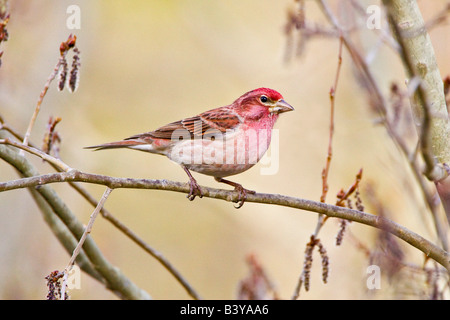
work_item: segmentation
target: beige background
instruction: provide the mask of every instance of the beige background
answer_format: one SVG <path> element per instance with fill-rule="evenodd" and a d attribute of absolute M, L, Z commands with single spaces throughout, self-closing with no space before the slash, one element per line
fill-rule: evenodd
<path fill-rule="evenodd" d="M 61 156 L 66 163 L 83 171 L 120 177 L 149 178 L 188 181 L 184 171 L 163 157 L 125 150 L 117 150 L 94 153 L 82 147 L 124 138 L 209 109 L 230 103 L 244 92 L 263 86 L 278 90 L 296 110 L 280 117 L 276 126 L 280 131 L 280 166 L 276 175 L 260 175 L 259 165 L 233 179 L 249 189 L 319 200 L 321 192 L 321 172 L 325 162 L 328 139 L 329 113 L 329 90 L 334 80 L 339 42 L 334 39 L 313 39 L 307 46 L 303 56 L 284 62 L 286 38 L 283 32 L 287 9 L 294 6 L 293 0 L 199 1 L 11 1 L 10 39 L 0 47 L 4 52 L 0 74 L 0 112 L 7 122 L 21 133 L 25 131 L 40 93 L 58 58 L 60 44 L 72 31 L 78 36 L 77 44 L 81 52 L 81 81 L 77 93 L 58 92 L 54 82 L 46 97 L 30 140 L 40 145 L 49 116 L 63 117 L 57 129 L 62 137 Z M 105 207 L 171 261 L 204 299 L 234 299 L 239 281 L 249 273 L 244 258 L 253 252 L 274 283 L 281 298 L 290 299 L 303 265 L 303 252 L 317 221 L 317 214 L 287 208 L 249 203 L 237 211 L 231 203 L 210 199 L 187 200 L 184 194 L 144 190 L 114 190 Z M 394 220 L 434 241 L 433 227 L 424 217 L 424 206 L 404 161 L 382 127 L 374 125 L 375 115 L 369 111 L 365 98 L 354 78 L 350 59 L 345 53 L 336 102 L 336 125 L 328 202 L 332 203 L 338 190 L 351 185 L 358 170 L 364 168 L 363 186 L 371 183 Z M 45 276 L 54 270 L 64 268 L 70 258 L 48 229 L 27 190 L 0 193 L 0 299 L 44 299 L 46 294 Z M 310 292 L 301 294 L 302 299 L 356 299 L 392 297 L 393 286 L 383 277 L 382 288 L 375 295 L 366 288 L 368 258 L 348 235 L 340 248 L 333 244 L 339 222 L 329 220 L 320 235 L 330 257 L 329 284 L 321 284 L 320 256 L 315 253 Z M 155 261 L 103 219 L 99 217 L 91 234 L 107 258 L 131 279 L 157 299 L 190 299 L 182 287 Z M 390 49 L 382 49 L 372 65 L 385 92 L 393 81 L 403 84 L 404 76 L 400 62 Z M 442 76 L 449 74 L 449 25 L 445 24 L 432 30 L 431 35 Z M 93 209 L 66 184 L 54 184 L 55 188 L 81 220 L 86 224 Z M 116 299 L 114 295 L 83 273 L 80 289 L 69 292 L 74 299 Z M 81 30 L 66 29 L 66 7 L 75 3 L 81 7 Z M 354 237 L 371 248 L 375 235 L 374 229 L 353 223 L 350 228 Z M 445 6 L 443 1 L 419 1 L 426 21 Z M 307 1 L 307 14 L 311 21 L 325 21 L 316 4 Z M 422 264 L 422 255 L 401 242 L 409 263 Z M 0 161 L 0 181 L 15 179 L 17 174 L 6 164 Z M 371 49 L 377 38 L 366 29 L 360 35 L 361 46 Z M 194 174 L 201 186 L 221 187 L 210 177 Z M 100 186 L 86 185 L 87 189 L 99 199 L 105 188 Z M 41 173 L 53 172 L 39 160 L 33 159 Z"/>

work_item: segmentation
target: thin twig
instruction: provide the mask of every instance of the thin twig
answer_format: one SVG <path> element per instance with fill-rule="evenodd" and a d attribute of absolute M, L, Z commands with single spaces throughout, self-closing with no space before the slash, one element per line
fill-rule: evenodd
<path fill-rule="evenodd" d="M 329 189 L 328 182 L 328 176 L 332 158 L 332 145 L 334 133 L 335 98 L 342 62 L 342 54 L 343 40 L 340 36 L 338 55 L 338 63 L 334 83 L 329 92 L 330 104 L 330 116 L 329 137 L 326 163 L 322 173 L 322 193 L 320 198 L 320 202 L 325 203 L 327 194 Z M 319 240 L 318 237 L 320 231 L 328 217 L 319 213 L 315 230 L 308 245 L 306 253 L 307 252 L 311 251 L 310 254 Z M 296 286 L 292 299 L 296 300 L 299 296 L 301 288 L 304 283 L 305 277 L 308 272 L 309 275 L 309 270 L 306 266 L 313 262 L 308 260 L 308 254 L 305 254 L 305 264 Z"/>
<path fill-rule="evenodd" d="M 347 191 L 342 193 L 343 194 L 338 194 L 338 200 L 336 201 L 336 205 L 339 206 L 343 206 L 345 201 L 356 191 L 362 178 L 363 169 L 361 168 L 356 176 L 355 182 L 351 185 Z"/>
<path fill-rule="evenodd" d="M 325 202 L 327 193 L 329 188 L 328 185 L 328 175 L 331 163 L 332 157 L 332 144 L 334 132 L 334 124 L 335 102 L 335 94 L 336 94 L 339 77 L 342 64 L 342 50 L 343 40 L 341 36 L 339 43 L 338 64 L 334 83 L 330 90 L 329 96 L 330 98 L 330 123 L 329 136 L 328 149 L 326 163 L 325 167 L 322 172 L 322 194 L 320 198 L 320 202 Z"/>
<path fill-rule="evenodd" d="M 440 203 L 437 202 L 432 191 L 428 187 L 426 178 L 423 174 L 423 171 L 420 167 L 418 161 L 418 157 L 420 146 L 418 142 L 413 151 L 410 151 L 408 146 L 401 135 L 400 135 L 396 129 L 396 123 L 388 118 L 385 118 L 385 125 L 387 132 L 401 154 L 405 157 L 412 174 L 418 185 L 425 203 L 431 214 L 434 226 L 440 242 L 444 250 L 448 251 L 447 236 L 447 228 L 445 228 L 446 224 L 442 222 L 439 215 L 440 211 Z M 397 95 L 405 95 L 396 91 L 399 89 L 395 86 L 390 90 Z"/>
<path fill-rule="evenodd" d="M 101 212 L 103 217 L 110 222 L 133 241 L 148 253 L 160 263 L 182 286 L 191 297 L 196 300 L 201 300 L 202 298 L 183 276 L 181 274 L 161 253 L 153 248 L 120 221 L 103 208 Z"/>
<path fill-rule="evenodd" d="M 98 214 L 103 207 L 108 197 L 113 190 L 107 187 L 102 197 L 91 216 L 87 226 L 86 226 L 85 230 L 76 247 L 74 250 L 69 262 L 64 270 L 64 278 L 61 291 L 61 300 L 65 300 L 65 293 L 67 285 L 67 278 L 70 271 L 87 237 L 91 232 L 93 225 Z"/>
<path fill-rule="evenodd" d="M 41 107 L 41 105 L 46 94 L 49 88 L 51 83 L 55 78 L 57 75 L 61 65 L 64 60 L 64 56 L 61 56 L 55 66 L 52 72 L 48 78 L 45 84 L 44 88 L 41 92 L 38 100 L 33 114 L 24 137 L 23 143 L 24 145 L 28 145 L 29 138 L 33 127 L 36 120 Z"/>
<path fill-rule="evenodd" d="M 24 144 L 16 142 L 8 138 L 4 138 L 6 139 L 0 139 L 0 144 L 4 144 L 13 146 L 22 150 L 30 153 L 40 157 L 44 160 L 52 164 L 53 164 L 62 170 L 66 172 L 72 170 L 74 170 L 62 161 L 36 148 L 34 148 Z"/>
<path fill-rule="evenodd" d="M 367 90 L 370 104 L 374 109 L 378 111 L 381 117 L 385 118 L 387 113 L 384 96 L 368 66 L 364 59 L 358 51 L 345 30 L 342 29 L 337 18 L 333 14 L 325 0 L 316 0 L 320 8 L 323 12 L 325 16 L 333 26 L 339 31 L 344 44 L 354 63 L 356 68 L 360 73 L 361 77 L 365 82 L 363 88 Z"/>
<path fill-rule="evenodd" d="M 320 231 L 324 225 L 325 222 L 330 216 L 326 214 L 319 213 L 318 217 L 318 221 L 314 232 L 311 236 L 310 242 L 307 245 L 305 252 L 305 260 L 303 269 L 298 281 L 291 299 L 295 300 L 299 297 L 301 288 L 304 284 L 306 290 L 308 290 L 306 287 L 309 282 L 308 278 L 312 262 L 312 253 L 316 245 L 320 245 L 321 254 L 326 251 L 318 236 Z M 350 186 L 346 192 L 342 191 L 342 192 L 338 194 L 338 199 L 336 202 L 336 206 L 342 207 L 344 203 L 358 188 L 360 182 L 362 178 L 362 170 L 361 168 L 356 177 L 355 182 Z M 322 255 L 322 264 L 326 259 L 326 269 L 324 265 L 323 271 L 323 275 L 328 275 L 328 265 L 329 261 L 326 255 Z M 348 219 L 340 219 L 346 221 L 350 219 Z M 342 228 L 340 232 L 343 232 Z M 361 208 L 357 206 L 358 209 Z"/>
<path fill-rule="evenodd" d="M 42 91 L 41 92 L 39 97 L 34 111 L 26 132 L 24 136 L 23 144 L 28 145 L 29 138 L 34 125 L 41 107 L 43 100 L 49 88 L 51 83 L 57 76 L 61 66 L 65 63 L 65 59 L 67 52 L 75 46 L 76 42 L 76 36 L 70 34 L 67 40 L 61 43 L 59 50 L 60 52 L 60 56 L 53 70 L 47 80 Z M 23 150 L 19 154 L 23 156 Z"/>

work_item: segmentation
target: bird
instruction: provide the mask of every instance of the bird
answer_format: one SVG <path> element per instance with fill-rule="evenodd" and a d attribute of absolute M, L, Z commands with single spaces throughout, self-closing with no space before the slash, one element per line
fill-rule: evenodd
<path fill-rule="evenodd" d="M 181 166 L 188 176 L 190 190 L 186 198 L 192 201 L 197 195 L 200 199 L 203 195 L 201 189 L 190 171 L 212 176 L 218 182 L 227 184 L 234 187 L 238 195 L 236 208 L 242 207 L 249 193 L 254 195 L 255 191 L 245 189 L 242 185 L 223 178 L 244 172 L 254 166 L 263 156 L 269 147 L 274 125 L 280 114 L 295 110 L 292 106 L 286 102 L 280 93 L 270 88 L 257 88 L 242 95 L 231 104 L 206 111 L 197 115 L 167 124 L 153 131 L 134 135 L 123 140 L 86 147 L 88 149 L 103 150 L 108 149 L 125 148 L 163 155 Z"/>

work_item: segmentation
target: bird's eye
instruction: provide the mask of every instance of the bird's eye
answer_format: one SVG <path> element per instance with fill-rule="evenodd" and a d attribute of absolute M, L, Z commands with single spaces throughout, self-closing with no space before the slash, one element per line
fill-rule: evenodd
<path fill-rule="evenodd" d="M 264 95 L 263 94 L 260 98 L 260 100 L 263 104 L 264 103 L 268 102 L 268 97 Z"/>

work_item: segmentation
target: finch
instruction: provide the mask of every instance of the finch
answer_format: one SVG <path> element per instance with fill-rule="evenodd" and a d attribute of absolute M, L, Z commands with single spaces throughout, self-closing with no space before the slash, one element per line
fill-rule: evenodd
<path fill-rule="evenodd" d="M 233 186 L 238 194 L 238 209 L 244 204 L 247 194 L 256 192 L 244 188 L 239 184 L 223 178 L 241 173 L 251 168 L 263 157 L 270 144 L 273 127 L 278 117 L 282 113 L 294 110 L 277 91 L 267 88 L 258 88 L 244 94 L 229 105 L 206 111 L 198 115 L 170 123 L 150 132 L 138 134 L 117 142 L 113 142 L 87 147 L 98 150 L 120 148 L 125 148 L 163 155 L 181 166 L 189 177 L 190 192 L 187 197 L 192 201 L 197 196 L 202 197 L 202 191 L 194 178 L 191 174 L 190 170 L 214 177 L 216 181 Z"/>

